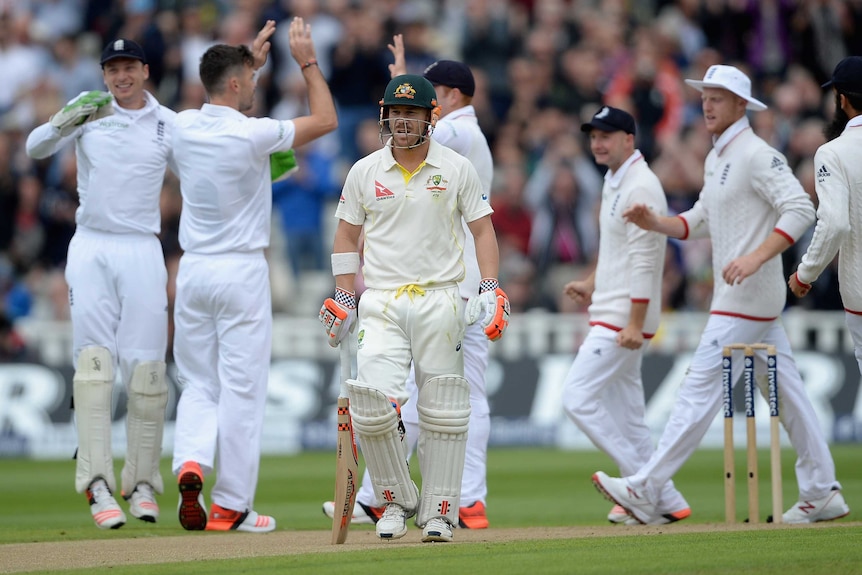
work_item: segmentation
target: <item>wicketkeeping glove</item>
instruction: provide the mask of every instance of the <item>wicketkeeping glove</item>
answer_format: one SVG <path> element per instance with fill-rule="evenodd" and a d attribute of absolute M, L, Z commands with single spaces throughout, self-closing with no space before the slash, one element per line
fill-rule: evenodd
<path fill-rule="evenodd" d="M 271 181 L 275 182 L 287 179 L 293 173 L 299 169 L 296 161 L 294 149 L 281 152 L 276 152 L 270 155 Z"/>
<path fill-rule="evenodd" d="M 91 91 L 82 94 L 72 100 L 50 118 L 50 124 L 59 130 L 61 135 L 65 137 L 73 132 L 76 128 L 85 123 L 104 117 L 113 113 L 112 102 L 113 98 L 110 93 L 98 91 Z"/>
<path fill-rule="evenodd" d="M 465 320 L 469 326 L 481 320 L 486 336 L 492 341 L 498 340 L 509 323 L 510 307 L 508 297 L 500 287 L 496 279 L 484 279 L 480 282 L 479 295 L 469 298 L 465 312 Z"/>
<path fill-rule="evenodd" d="M 336 348 L 345 336 L 352 330 L 356 317 L 356 299 L 355 294 L 337 287 L 333 298 L 326 298 L 319 312 L 319 319 L 326 327 L 329 345 Z"/>

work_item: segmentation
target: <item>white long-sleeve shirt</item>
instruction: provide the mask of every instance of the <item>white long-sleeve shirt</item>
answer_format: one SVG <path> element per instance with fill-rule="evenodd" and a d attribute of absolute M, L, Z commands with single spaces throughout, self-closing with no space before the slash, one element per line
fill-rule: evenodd
<path fill-rule="evenodd" d="M 246 253 L 264 249 L 269 246 L 272 204 L 270 156 L 273 152 L 289 150 L 293 145 L 295 130 L 293 121 L 281 121 L 268 118 L 251 118 L 230 107 L 204 104 L 200 110 L 188 110 L 178 113 L 173 141 L 174 154 L 179 172 L 183 202 L 179 234 L 180 245 L 186 252 L 202 254 Z"/>
<path fill-rule="evenodd" d="M 434 140 L 454 150 L 469 160 L 473 165 L 480 179 L 486 200 L 490 198 L 493 178 L 493 161 L 491 152 L 486 139 L 479 126 L 475 111 L 471 104 L 451 112 L 438 121 L 432 135 Z M 478 293 L 479 284 L 481 279 L 476 255 L 475 242 L 465 222 L 465 240 L 464 251 L 465 277 L 459 285 L 461 295 L 466 299 Z"/>
<path fill-rule="evenodd" d="M 96 121 L 86 123 L 66 137 L 61 137 L 58 129 L 47 122 L 33 130 L 27 138 L 26 149 L 29 156 L 38 159 L 50 156 L 67 144 L 74 141 L 77 161 L 77 188 L 79 196 L 79 206 L 76 211 L 76 225 L 91 229 L 113 233 L 159 233 L 161 225 L 159 201 L 166 169 L 171 161 L 172 131 L 176 116 L 175 112 L 159 104 L 151 94 L 145 92 L 146 105 L 141 110 L 127 110 L 114 103 L 114 114 Z"/>
<path fill-rule="evenodd" d="M 722 277 L 722 270 L 730 261 L 751 252 L 763 243 L 770 233 L 775 231 L 794 243 L 814 221 L 814 209 L 810 199 L 788 166 L 784 157 L 751 131 L 747 117 L 742 117 L 716 139 L 705 161 L 704 186 L 697 201 L 692 208 L 678 216 L 686 223 L 687 233 L 683 239 L 710 236 L 712 244 L 712 262 L 714 287 L 710 313 L 729 315 L 764 321 L 779 317 L 786 300 L 786 285 L 780 256 L 776 256 L 763 264 L 756 273 L 733 286 L 727 284 Z"/>
<path fill-rule="evenodd" d="M 601 325 L 618 331 L 628 325 L 632 302 L 648 302 L 648 306 L 643 331 L 644 337 L 653 337 L 660 323 L 662 276 L 667 239 L 664 235 L 644 230 L 634 224 L 625 222 L 621 214 L 633 204 L 645 204 L 659 215 L 667 215 L 667 201 L 659 180 L 648 166 L 640 152 L 636 150 L 615 172 L 608 171 L 605 177 L 599 219 L 600 233 L 594 292 L 589 310 L 590 325 Z"/>
<path fill-rule="evenodd" d="M 862 146 L 862 114 L 851 119 L 839 137 L 821 146 L 813 157 L 816 173 L 815 189 L 818 197 L 817 221 L 810 244 L 797 269 L 797 278 L 804 283 L 813 283 L 838 253 L 839 288 L 845 310 L 862 315 L 862 162 L 859 157 Z"/>

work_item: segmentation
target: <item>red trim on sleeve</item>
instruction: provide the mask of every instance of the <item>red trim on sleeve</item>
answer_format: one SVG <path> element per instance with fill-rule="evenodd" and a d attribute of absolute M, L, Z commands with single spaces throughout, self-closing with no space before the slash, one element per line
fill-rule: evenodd
<path fill-rule="evenodd" d="M 774 228 L 774 231 L 788 240 L 791 245 L 795 244 L 795 239 L 788 234 L 782 230 L 778 228 Z"/>
<path fill-rule="evenodd" d="M 809 289 L 812 287 L 811 284 L 808 284 L 800 280 L 797 272 L 794 272 L 794 276 L 797 282 L 803 287 L 807 289 Z"/>
<path fill-rule="evenodd" d="M 647 305 L 650 301 L 650 299 L 648 298 L 631 298 L 631 302 L 634 303 L 647 303 Z"/>
<path fill-rule="evenodd" d="M 844 308 L 845 312 L 855 315 L 858 315 L 862 316 L 862 311 L 853 310 L 848 308 Z"/>
<path fill-rule="evenodd" d="M 690 231 L 689 232 L 689 227 L 687 222 L 682 216 L 678 215 L 676 217 L 680 219 L 683 222 L 685 230 L 684 235 L 680 238 L 678 239 L 684 240 L 688 238 Z"/>
<path fill-rule="evenodd" d="M 734 312 L 720 311 L 710 311 L 710 314 L 715 315 L 719 315 L 733 317 L 754 321 L 760 321 L 764 322 L 773 321 L 778 317 L 761 317 L 751 316 Z"/>

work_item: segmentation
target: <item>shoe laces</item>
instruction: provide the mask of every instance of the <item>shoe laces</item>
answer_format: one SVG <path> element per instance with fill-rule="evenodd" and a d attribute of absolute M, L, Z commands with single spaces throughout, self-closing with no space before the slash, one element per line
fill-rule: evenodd
<path fill-rule="evenodd" d="M 142 482 L 137 484 L 133 492 L 133 496 L 136 492 L 140 497 L 148 499 L 154 499 L 154 495 L 153 488 L 148 483 Z"/>
<path fill-rule="evenodd" d="M 109 487 L 104 479 L 99 478 L 92 482 L 88 489 L 93 501 L 97 504 L 101 504 L 106 498 L 113 497 Z"/>
<path fill-rule="evenodd" d="M 399 505 L 394 503 L 389 503 L 386 507 L 381 517 L 381 520 L 392 520 L 394 519 L 403 520 L 405 513 L 403 508 Z"/>

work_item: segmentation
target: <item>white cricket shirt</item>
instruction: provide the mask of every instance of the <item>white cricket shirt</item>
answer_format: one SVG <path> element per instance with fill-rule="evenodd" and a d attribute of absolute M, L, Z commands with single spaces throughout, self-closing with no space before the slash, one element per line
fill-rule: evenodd
<path fill-rule="evenodd" d="M 474 106 L 468 105 L 451 112 L 438 121 L 432 134 L 434 140 L 454 150 L 469 160 L 477 171 L 486 199 L 490 198 L 493 176 L 493 162 L 492 155 L 486 139 L 479 126 Z M 464 249 L 465 277 L 459 285 L 461 296 L 466 299 L 477 294 L 481 277 L 476 256 L 475 242 L 465 223 L 465 239 Z"/>
<path fill-rule="evenodd" d="M 814 158 L 816 174 L 815 188 L 819 202 L 817 210 L 817 221 L 811 242 L 797 270 L 799 280 L 806 283 L 813 283 L 838 253 L 839 288 L 845 310 L 862 315 L 862 162 L 859 157 L 862 146 L 862 116 L 856 116 L 850 120 L 839 137 L 821 146 L 817 151 Z"/>
<path fill-rule="evenodd" d="M 292 121 L 281 121 L 268 118 L 251 118 L 230 107 L 204 104 L 200 110 L 188 110 L 178 113 L 173 141 L 174 155 L 179 172 L 183 200 L 179 236 L 180 245 L 185 251 L 200 254 L 220 254 L 234 252 L 249 252 L 265 249 L 269 245 L 272 202 L 270 164 L 270 156 L 273 152 L 289 150 L 293 144 L 295 129 Z"/>
<path fill-rule="evenodd" d="M 171 159 L 172 130 L 176 116 L 175 112 L 159 104 L 151 94 L 145 92 L 145 107 L 139 110 L 126 110 L 114 102 L 114 114 L 96 121 L 86 123 L 66 137 L 60 137 L 59 130 L 46 123 L 34 129 L 27 138 L 26 147 L 28 155 L 37 159 L 48 157 L 69 142 L 74 140 L 77 162 L 77 186 L 79 197 L 79 205 L 76 211 L 76 225 L 109 233 L 150 233 L 157 234 L 161 231 L 159 201 L 166 169 Z"/>
<path fill-rule="evenodd" d="M 743 117 L 732 125 L 717 139 L 705 162 L 704 186 L 694 207 L 679 216 L 687 225 L 687 235 L 682 239 L 710 236 L 712 245 L 713 280 L 714 286 L 710 313 L 767 321 L 779 317 L 786 300 L 786 283 L 780 254 L 762 265 L 756 273 L 733 286 L 727 285 L 722 276 L 722 270 L 731 260 L 754 251 L 774 230 L 794 243 L 814 221 L 814 208 L 808 196 L 788 166 L 783 155 L 771 147 L 751 130 L 747 117 Z"/>
<path fill-rule="evenodd" d="M 483 195 L 482 185 L 474 167 L 466 158 L 431 139 L 425 163 L 406 182 L 404 173 L 396 162 L 388 145 L 357 161 L 348 173 L 336 213 L 337 217 L 351 224 L 365 226 L 363 277 L 367 287 L 377 289 L 396 289 L 409 283 L 425 287 L 462 281 L 465 274 L 462 252 L 465 241 L 465 232 L 461 219 L 470 222 L 492 213 L 492 209 Z"/>
<path fill-rule="evenodd" d="M 645 204 L 658 215 L 667 215 L 667 201 L 661 184 L 637 149 L 615 172 L 608 171 L 605 176 L 599 218 L 600 229 L 599 246 L 592 302 L 588 310 L 591 325 L 601 325 L 618 331 L 628 325 L 632 302 L 647 302 L 648 306 L 642 334 L 648 338 L 655 334 L 660 323 L 662 278 L 667 240 L 665 235 L 644 230 L 634 224 L 625 222 L 621 214 L 633 204 Z"/>

